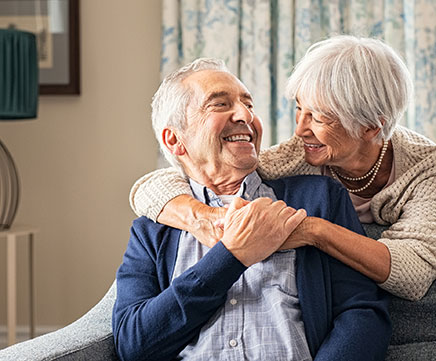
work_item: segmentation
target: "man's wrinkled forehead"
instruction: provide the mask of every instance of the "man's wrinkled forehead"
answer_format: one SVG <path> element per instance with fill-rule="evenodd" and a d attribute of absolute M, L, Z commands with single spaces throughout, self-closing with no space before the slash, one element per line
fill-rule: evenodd
<path fill-rule="evenodd" d="M 228 72 L 216 70 L 201 70 L 190 75 L 183 80 L 183 84 L 189 88 L 196 97 L 197 101 L 202 104 L 212 101 L 217 98 L 235 95 L 239 96 L 240 98 L 252 101 L 252 97 L 250 93 L 243 83 L 236 77 L 232 74 Z"/>

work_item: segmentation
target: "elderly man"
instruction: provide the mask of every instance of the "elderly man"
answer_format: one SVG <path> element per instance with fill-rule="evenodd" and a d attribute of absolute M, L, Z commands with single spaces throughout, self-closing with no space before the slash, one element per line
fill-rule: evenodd
<path fill-rule="evenodd" d="M 224 236 L 211 250 L 202 245 L 189 233 L 155 223 L 143 217 L 134 221 L 129 244 L 117 276 L 117 298 L 113 314 L 113 329 L 117 353 L 122 360 L 171 360 L 176 359 L 199 360 L 383 360 L 389 341 L 391 329 L 387 308 L 389 298 L 372 281 L 313 247 L 304 247 L 294 250 L 278 250 L 289 235 L 306 216 L 305 209 L 308 215 L 321 217 L 358 232 L 362 231 L 346 191 L 329 178 L 318 176 L 300 176 L 264 183 L 255 171 L 263 127 L 253 108 L 253 101 L 247 88 L 216 59 L 200 59 L 167 76 L 153 99 L 153 125 L 164 155 L 189 178 L 195 197 L 207 204 L 218 206 L 230 204 L 224 223 Z"/>

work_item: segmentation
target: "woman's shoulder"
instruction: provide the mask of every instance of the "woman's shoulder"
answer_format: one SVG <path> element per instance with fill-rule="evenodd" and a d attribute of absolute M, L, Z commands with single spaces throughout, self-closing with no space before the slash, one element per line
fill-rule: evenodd
<path fill-rule="evenodd" d="M 430 166 L 434 166 L 434 162 L 436 158 L 436 143 L 424 136 L 414 131 L 402 126 L 397 126 L 391 138 L 393 146 L 395 163 L 397 178 L 412 168 L 419 165 L 419 168 L 426 168 L 427 162 Z"/>
<path fill-rule="evenodd" d="M 394 145 L 400 146 L 408 148 L 415 148 L 419 149 L 420 148 L 425 149 L 430 152 L 436 151 L 436 143 L 431 140 L 425 136 L 403 126 L 398 125 L 394 131 L 392 137 L 392 141 Z"/>
<path fill-rule="evenodd" d="M 304 154 L 303 141 L 295 135 L 287 140 L 264 150 L 259 155 L 259 174 L 265 179 L 276 179 L 281 177 L 285 177 L 297 174 L 319 174 L 320 170 L 319 167 L 314 167 L 305 162 Z"/>

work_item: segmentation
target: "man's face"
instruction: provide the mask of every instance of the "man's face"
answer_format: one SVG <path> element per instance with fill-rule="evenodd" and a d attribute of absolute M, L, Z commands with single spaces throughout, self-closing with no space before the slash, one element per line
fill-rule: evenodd
<path fill-rule="evenodd" d="M 201 169 L 209 178 L 218 179 L 245 176 L 257 168 L 262 132 L 262 125 L 260 119 L 254 114 L 252 97 L 247 89 L 236 77 L 229 73 L 213 70 L 203 70 L 193 74 L 184 80 L 184 85 L 190 87 L 193 93 L 187 109 L 187 127 L 181 136 L 186 152 L 186 157 L 182 160 L 186 173 L 192 177 L 188 169 Z"/>

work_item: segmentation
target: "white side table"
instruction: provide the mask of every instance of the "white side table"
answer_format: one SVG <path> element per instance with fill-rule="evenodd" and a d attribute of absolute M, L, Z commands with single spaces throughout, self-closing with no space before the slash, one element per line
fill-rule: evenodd
<path fill-rule="evenodd" d="M 18 237 L 25 236 L 28 238 L 29 257 L 28 256 L 29 276 L 29 294 L 30 328 L 30 337 L 33 338 L 35 333 L 35 314 L 34 293 L 33 248 L 34 234 L 39 231 L 37 228 L 29 226 L 18 226 L 13 226 L 9 229 L 0 231 L 0 239 L 6 239 L 7 245 L 7 267 L 6 271 L 7 279 L 7 317 L 8 339 L 8 345 L 16 344 L 17 318 L 17 245 Z"/>

